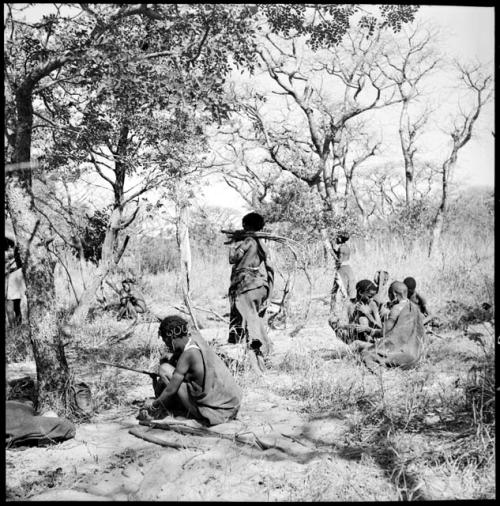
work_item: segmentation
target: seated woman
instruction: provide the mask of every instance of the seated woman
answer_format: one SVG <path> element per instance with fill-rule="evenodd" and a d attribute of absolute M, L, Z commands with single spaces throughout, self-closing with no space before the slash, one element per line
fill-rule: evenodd
<path fill-rule="evenodd" d="M 392 303 L 390 313 L 381 330 L 375 330 L 376 337 L 381 337 L 374 344 L 368 343 L 358 340 L 351 344 L 352 349 L 359 351 L 363 360 L 368 368 L 373 371 L 375 365 L 384 365 L 390 367 L 400 367 L 404 369 L 414 367 L 419 361 L 422 355 L 422 345 L 425 332 L 423 324 L 423 316 L 416 304 L 410 301 L 407 296 L 407 288 L 404 283 L 396 281 L 391 285 L 389 292 Z"/>
<path fill-rule="evenodd" d="M 358 334 L 358 339 L 367 341 L 371 341 L 372 330 L 382 328 L 378 305 L 374 299 L 377 293 L 377 288 L 374 283 L 369 280 L 361 280 L 356 285 L 356 300 L 348 306 L 349 323 L 359 325 Z"/>
<path fill-rule="evenodd" d="M 119 293 L 120 297 L 120 310 L 117 319 L 120 320 L 125 318 L 137 320 L 138 313 L 144 313 L 146 310 L 146 305 L 143 299 L 138 296 L 131 291 L 132 280 L 128 278 L 122 281 L 122 288 Z"/>
<path fill-rule="evenodd" d="M 347 308 L 348 318 L 348 325 L 338 324 L 334 326 L 332 321 L 329 322 L 338 337 L 347 344 L 355 340 L 371 342 L 373 338 L 372 336 L 377 329 L 381 329 L 382 325 L 377 305 L 373 298 L 377 292 L 377 288 L 371 280 L 361 280 L 356 285 L 356 298 L 348 304 Z"/>

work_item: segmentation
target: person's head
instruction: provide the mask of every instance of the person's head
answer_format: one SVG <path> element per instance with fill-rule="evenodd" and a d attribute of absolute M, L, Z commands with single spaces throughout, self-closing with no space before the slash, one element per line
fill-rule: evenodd
<path fill-rule="evenodd" d="M 22 264 L 19 249 L 13 239 L 5 236 L 4 239 L 4 257 L 6 262 L 11 262 L 14 258 L 18 268 L 21 268 Z"/>
<path fill-rule="evenodd" d="M 389 297 L 391 301 L 395 301 L 399 302 L 405 299 L 407 299 L 408 295 L 408 290 L 406 285 L 402 282 L 398 281 L 394 281 L 389 288 Z"/>
<path fill-rule="evenodd" d="M 242 226 L 245 231 L 256 232 L 261 231 L 265 224 L 264 218 L 259 214 L 255 212 L 252 212 L 245 215 L 242 220 Z"/>
<path fill-rule="evenodd" d="M 408 296 L 411 297 L 415 291 L 416 289 L 416 282 L 414 278 L 412 277 L 406 277 L 403 282 L 406 286 L 408 291 Z"/>
<path fill-rule="evenodd" d="M 389 277 L 389 272 L 380 270 L 376 272 L 374 277 L 374 281 L 377 286 L 381 286 L 383 287 L 388 283 Z"/>
<path fill-rule="evenodd" d="M 123 280 L 122 283 L 122 287 L 124 291 L 129 292 L 131 288 L 130 282 L 127 280 Z"/>
<path fill-rule="evenodd" d="M 357 299 L 362 302 L 367 303 L 375 296 L 377 292 L 377 288 L 373 282 L 369 280 L 365 279 L 360 281 L 356 284 Z"/>
<path fill-rule="evenodd" d="M 9 237 L 4 237 L 4 249 L 5 251 L 12 250 L 13 252 L 15 245 L 15 241 Z"/>
<path fill-rule="evenodd" d="M 188 339 L 189 331 L 188 322 L 182 317 L 176 315 L 172 315 L 164 318 L 161 322 L 159 328 L 159 336 L 164 342 L 168 350 L 173 353 L 174 351 L 183 350 Z"/>
<path fill-rule="evenodd" d="M 349 240 L 350 238 L 350 236 L 348 232 L 342 231 L 337 234 L 336 241 L 339 244 L 343 244 Z"/>

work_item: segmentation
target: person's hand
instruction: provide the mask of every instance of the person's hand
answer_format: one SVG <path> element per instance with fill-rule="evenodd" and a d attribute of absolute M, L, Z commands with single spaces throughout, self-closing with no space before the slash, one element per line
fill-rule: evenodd
<path fill-rule="evenodd" d="M 357 310 L 365 315 L 368 315 L 369 313 L 369 308 L 365 305 L 359 302 L 357 303 L 356 304 L 355 309 L 357 309 Z"/>
<path fill-rule="evenodd" d="M 156 401 L 156 399 L 147 399 L 144 404 L 143 408 L 150 410 L 153 410 L 157 408 L 158 407 Z"/>

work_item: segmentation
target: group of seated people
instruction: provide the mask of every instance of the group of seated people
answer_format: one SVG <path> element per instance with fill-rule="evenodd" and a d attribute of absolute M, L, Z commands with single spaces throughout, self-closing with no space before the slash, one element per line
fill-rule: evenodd
<path fill-rule="evenodd" d="M 403 282 L 395 281 L 386 289 L 390 275 L 385 271 L 377 271 L 373 281 L 364 279 L 356 283 L 356 295 L 348 300 L 346 305 L 347 323 L 335 317 L 330 318 L 329 323 L 339 338 L 354 349 L 360 352 L 367 366 L 376 363 L 392 366 L 409 367 L 415 365 L 420 358 L 425 324 L 430 318 L 425 299 L 416 290 L 416 280 L 411 277 L 405 278 Z"/>

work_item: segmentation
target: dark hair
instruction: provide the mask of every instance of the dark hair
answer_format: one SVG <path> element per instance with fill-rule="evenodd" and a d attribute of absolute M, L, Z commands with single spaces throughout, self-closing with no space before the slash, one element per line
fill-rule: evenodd
<path fill-rule="evenodd" d="M 7 251 L 8 249 L 16 247 L 15 246 L 15 241 L 10 238 L 5 236 L 4 239 L 4 250 Z"/>
<path fill-rule="evenodd" d="M 260 231 L 264 227 L 265 223 L 264 218 L 259 214 L 255 212 L 252 212 L 245 215 L 242 220 L 242 225 L 245 230 L 256 231 Z"/>
<path fill-rule="evenodd" d="M 188 334 L 188 322 L 183 318 L 174 314 L 163 319 L 160 324 L 159 331 L 160 336 L 162 339 L 171 338 L 182 338 Z"/>
<path fill-rule="evenodd" d="M 337 239 L 343 242 L 345 242 L 350 239 L 350 235 L 348 232 L 342 231 L 337 234 Z"/>
<path fill-rule="evenodd" d="M 416 288 L 416 282 L 414 278 L 412 277 L 408 277 L 404 279 L 403 283 L 407 286 L 408 290 L 408 291 L 412 293 Z"/>
<path fill-rule="evenodd" d="M 367 279 L 363 279 L 365 280 L 361 280 L 356 283 L 356 290 L 358 294 L 365 292 L 370 290 L 377 291 L 377 288 L 375 284 L 371 281 Z"/>

